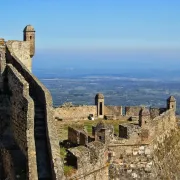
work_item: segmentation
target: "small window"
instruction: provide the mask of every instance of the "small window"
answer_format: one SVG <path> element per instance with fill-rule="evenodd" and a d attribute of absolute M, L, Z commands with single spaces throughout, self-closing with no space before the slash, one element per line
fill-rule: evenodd
<path fill-rule="evenodd" d="M 101 138 L 103 137 L 99 136 L 99 140 L 103 139 Z"/>
<path fill-rule="evenodd" d="M 100 109 L 99 114 L 102 115 L 103 115 L 102 110 L 102 102 L 100 102 Z"/>
<path fill-rule="evenodd" d="M 32 36 L 30 36 L 30 41 L 32 38 Z"/>

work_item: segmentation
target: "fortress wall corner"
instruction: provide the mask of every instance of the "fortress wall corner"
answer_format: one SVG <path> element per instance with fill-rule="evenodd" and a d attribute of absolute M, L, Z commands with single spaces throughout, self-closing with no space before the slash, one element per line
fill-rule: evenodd
<path fill-rule="evenodd" d="M 30 96 L 29 95 L 29 85 L 22 76 L 12 65 L 8 64 L 7 66 L 6 73 L 8 80 L 8 85 L 9 87 L 11 107 L 10 106 L 11 117 L 10 117 L 12 124 L 12 129 L 14 136 L 15 139 L 20 148 L 25 155 L 27 159 L 27 165 L 29 173 L 29 179 L 37 179 L 37 175 L 36 160 L 35 151 L 34 130 L 34 103 Z"/>

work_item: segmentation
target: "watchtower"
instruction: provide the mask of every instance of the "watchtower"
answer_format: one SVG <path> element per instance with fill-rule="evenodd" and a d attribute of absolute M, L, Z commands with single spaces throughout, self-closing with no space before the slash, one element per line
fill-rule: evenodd
<path fill-rule="evenodd" d="M 176 98 L 175 100 L 174 96 L 170 96 L 167 100 L 167 109 L 174 109 L 176 112 Z"/>
<path fill-rule="evenodd" d="M 95 100 L 95 104 L 97 107 L 97 117 L 100 118 L 104 118 L 104 98 L 103 94 L 99 93 L 97 95 L 96 93 Z"/>
<path fill-rule="evenodd" d="M 139 119 L 139 126 L 144 127 L 147 123 L 148 125 L 148 123 L 150 119 L 150 113 L 149 109 L 145 108 L 142 108 L 141 112 L 140 110 Z"/>
<path fill-rule="evenodd" d="M 23 33 L 24 33 L 23 40 L 25 41 L 29 41 L 30 43 L 30 57 L 32 58 L 34 56 L 35 50 L 35 31 L 33 26 L 29 25 L 28 25 L 24 28 Z"/>

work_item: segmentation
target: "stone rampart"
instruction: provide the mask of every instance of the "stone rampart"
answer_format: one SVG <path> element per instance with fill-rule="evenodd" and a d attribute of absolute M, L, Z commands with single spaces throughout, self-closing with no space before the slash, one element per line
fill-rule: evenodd
<path fill-rule="evenodd" d="M 158 138 L 162 135 L 166 134 L 170 134 L 171 130 L 177 129 L 177 125 L 176 120 L 175 111 L 172 109 L 170 109 L 168 110 L 155 118 L 153 120 L 149 121 L 149 122 L 148 126 L 150 139 L 154 139 Z"/>
<path fill-rule="evenodd" d="M 177 126 L 175 114 L 174 110 L 170 109 L 153 119 L 149 123 L 146 127 L 146 129 L 149 129 L 149 136 L 147 141 L 140 141 L 139 136 L 136 140 L 130 141 L 132 140 L 121 141 L 121 144 L 117 142 L 108 146 L 109 151 L 114 152 L 113 162 L 109 168 L 109 175 L 110 179 L 114 179 L 119 178 L 131 180 L 132 179 L 147 179 L 151 180 L 156 179 L 166 179 L 169 175 L 170 179 L 174 179 L 172 174 L 167 174 L 165 167 L 172 170 L 172 168 L 170 168 L 164 163 L 168 163 L 168 159 L 167 154 L 173 158 L 171 154 L 174 155 L 177 151 L 176 147 L 174 150 L 169 147 L 170 144 L 174 144 L 173 147 L 177 145 L 180 149 L 180 145 L 177 144 L 177 139 L 174 139 L 176 142 L 170 142 L 171 139 L 173 141 L 172 136 L 172 132 L 177 132 Z M 176 177 L 179 175 L 176 171 Z"/>
<path fill-rule="evenodd" d="M 93 115 L 95 118 L 97 115 L 97 107 L 94 105 L 88 106 L 82 105 L 84 106 L 78 106 L 64 107 L 60 107 L 54 108 L 54 114 L 55 118 L 63 120 L 87 120 L 90 114 L 94 114 Z M 122 106 L 104 106 L 104 114 L 107 115 L 112 115 L 116 117 L 116 119 L 122 117 Z"/>
<path fill-rule="evenodd" d="M 21 75 L 12 65 L 8 64 L 6 70 L 7 75 L 8 79 L 8 83 L 11 94 L 10 97 L 11 106 L 10 110 L 10 114 L 11 124 L 15 140 L 24 154 L 27 158 L 27 165 L 29 173 L 29 179 L 37 179 L 37 174 L 35 150 L 34 133 L 34 105 L 33 101 L 29 95 L 29 85 Z"/>
<path fill-rule="evenodd" d="M 105 106 L 104 109 L 104 114 L 107 115 L 105 114 L 117 116 L 122 116 L 122 106 Z"/>
<path fill-rule="evenodd" d="M 141 112 L 142 107 L 138 106 L 126 106 L 125 109 L 125 115 L 128 116 L 139 116 L 140 110 Z"/>
<path fill-rule="evenodd" d="M 97 116 L 97 107 L 95 106 L 74 106 L 70 107 L 62 107 L 54 108 L 54 116 L 60 118 L 58 119 L 71 120 L 87 120 L 89 115 L 92 114 L 95 116 Z"/>
<path fill-rule="evenodd" d="M 152 108 L 152 107 L 148 110 L 150 111 L 150 115 L 151 119 L 153 119 L 161 114 L 166 111 L 166 108 Z"/>
<path fill-rule="evenodd" d="M 53 122 L 53 115 L 52 102 L 52 98 L 49 92 L 45 87 L 26 67 L 16 55 L 13 50 L 12 45 L 14 41 L 9 41 L 6 43 L 7 49 L 6 53 L 7 57 L 7 63 L 11 64 L 24 78 L 28 83 L 29 85 L 29 92 L 30 96 L 37 99 L 40 104 L 44 107 L 46 116 L 47 130 L 47 139 L 49 148 L 49 152 L 51 160 L 52 173 L 54 177 L 54 179 L 63 179 L 63 165 L 59 155 L 59 150 L 58 152 L 59 147 L 57 135 L 55 129 Z"/>

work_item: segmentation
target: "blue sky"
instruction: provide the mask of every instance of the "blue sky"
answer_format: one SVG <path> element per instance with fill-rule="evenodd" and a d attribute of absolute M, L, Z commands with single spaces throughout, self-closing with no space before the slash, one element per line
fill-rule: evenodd
<path fill-rule="evenodd" d="M 134 50 L 142 50 L 165 51 L 179 51 L 180 47 L 180 0 L 16 0 L 2 0 L 0 8 L 1 23 L 0 36 L 7 40 L 14 39 L 22 39 L 22 31 L 26 24 L 31 24 L 35 27 L 36 33 L 36 49 L 42 50 L 49 49 L 53 51 L 60 50 L 75 51 L 80 50 L 92 51 L 90 50 L 105 51 Z"/>

